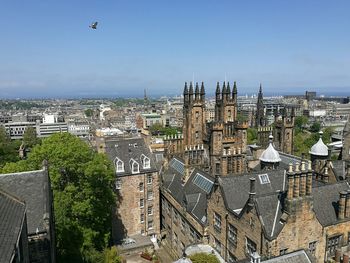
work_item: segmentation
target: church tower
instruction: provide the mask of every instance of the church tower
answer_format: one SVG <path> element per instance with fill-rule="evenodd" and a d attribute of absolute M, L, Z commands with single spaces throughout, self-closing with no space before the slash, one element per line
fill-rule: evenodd
<path fill-rule="evenodd" d="M 262 87 L 260 83 L 259 94 L 258 92 L 257 108 L 256 113 L 255 126 L 257 127 L 261 127 L 266 126 L 265 118 L 264 113 L 264 107 L 263 98 Z"/>
<path fill-rule="evenodd" d="M 190 83 L 189 91 L 186 82 L 185 84 L 184 91 L 183 96 L 184 94 L 183 120 L 183 124 L 184 146 L 187 147 L 198 145 L 202 145 L 206 134 L 205 127 L 206 120 L 205 119 L 205 93 L 204 85 L 203 81 L 200 90 L 197 82 L 194 92 L 192 83 Z"/>
<path fill-rule="evenodd" d="M 350 116 L 348 116 L 348 120 L 344 128 L 343 133 L 343 146 L 341 154 L 342 159 L 345 160 L 350 161 Z"/>
<path fill-rule="evenodd" d="M 288 154 L 293 154 L 293 147 L 294 125 L 294 121 L 295 117 L 294 108 L 289 108 L 285 107 L 283 111 L 281 120 L 280 118 L 279 120 L 277 114 L 275 117 L 275 129 L 274 131 L 275 145 L 278 150 Z"/>

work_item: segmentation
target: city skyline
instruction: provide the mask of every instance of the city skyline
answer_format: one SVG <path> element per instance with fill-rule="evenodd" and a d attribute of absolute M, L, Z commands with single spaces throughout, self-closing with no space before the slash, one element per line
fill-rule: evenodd
<path fill-rule="evenodd" d="M 30 2 L 12 1 L 3 3 L 0 13 L 3 19 L 1 49 L 3 53 L 0 68 L 0 86 L 1 98 L 79 97 L 115 97 L 142 96 L 145 88 L 149 96 L 180 95 L 185 81 L 204 81 L 208 94 L 213 93 L 217 81 L 237 81 L 239 94 L 256 94 L 261 83 L 266 94 L 302 94 L 306 90 L 315 90 L 318 94 L 345 93 L 349 88 L 350 76 L 347 71 L 350 65 L 350 38 L 347 33 L 350 23 L 346 13 L 350 6 L 347 1 L 338 1 L 336 5 L 326 1 L 261 2 L 253 1 L 248 3 L 224 1 L 219 3 L 202 1 L 167 3 L 161 1 L 135 2 L 108 1 L 101 3 L 90 1 Z M 96 31 L 88 27 L 94 20 L 99 22 Z"/>

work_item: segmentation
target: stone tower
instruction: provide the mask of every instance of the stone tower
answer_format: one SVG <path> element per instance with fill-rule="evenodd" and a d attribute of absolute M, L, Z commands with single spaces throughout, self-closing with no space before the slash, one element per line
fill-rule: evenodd
<path fill-rule="evenodd" d="M 294 125 L 294 121 L 295 117 L 294 108 L 288 108 L 286 107 L 283 111 L 281 118 L 279 118 L 276 114 L 275 119 L 275 128 L 274 133 L 275 145 L 278 150 L 288 154 L 292 154 L 293 152 L 293 145 Z"/>
<path fill-rule="evenodd" d="M 344 128 L 343 133 L 343 146 L 341 154 L 343 160 L 345 160 L 350 161 L 350 116 L 348 116 L 348 120 Z"/>
<path fill-rule="evenodd" d="M 258 127 L 262 127 L 266 126 L 266 122 L 265 118 L 264 109 L 263 96 L 261 83 L 260 86 L 258 95 L 257 106 L 256 113 L 255 126 Z"/>
<path fill-rule="evenodd" d="M 202 145 L 206 134 L 206 130 L 205 110 L 205 91 L 203 81 L 200 90 L 197 82 L 194 93 L 192 83 L 190 83 L 189 91 L 186 82 L 185 84 L 184 91 L 183 96 L 184 94 L 183 119 L 183 127 L 184 143 L 184 147 L 193 147 L 198 145 Z"/>

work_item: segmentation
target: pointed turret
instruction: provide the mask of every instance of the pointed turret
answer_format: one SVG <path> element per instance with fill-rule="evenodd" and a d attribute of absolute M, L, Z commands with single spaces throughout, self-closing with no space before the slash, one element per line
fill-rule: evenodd
<path fill-rule="evenodd" d="M 190 82 L 189 95 L 189 102 L 192 102 L 193 100 L 193 94 L 194 94 L 192 82 Z"/>
<path fill-rule="evenodd" d="M 236 81 L 234 81 L 233 89 L 232 92 L 232 96 L 233 100 L 236 100 L 237 98 L 237 88 Z"/>
<path fill-rule="evenodd" d="M 220 100 L 220 86 L 219 82 L 217 82 L 216 93 L 216 101 Z"/>
<path fill-rule="evenodd" d="M 204 102 L 205 102 L 205 93 L 204 82 L 201 83 L 201 88 L 200 92 L 201 96 L 201 101 Z"/>
<path fill-rule="evenodd" d="M 185 82 L 184 91 L 183 90 L 184 101 L 185 105 L 187 103 L 189 99 L 189 95 L 188 91 L 187 82 Z"/>
<path fill-rule="evenodd" d="M 231 99 L 230 95 L 231 91 L 229 82 L 227 82 L 227 86 L 226 91 L 227 100 L 230 100 Z"/>
<path fill-rule="evenodd" d="M 198 82 L 196 82 L 195 93 L 195 100 L 198 101 L 200 97 L 199 88 Z"/>

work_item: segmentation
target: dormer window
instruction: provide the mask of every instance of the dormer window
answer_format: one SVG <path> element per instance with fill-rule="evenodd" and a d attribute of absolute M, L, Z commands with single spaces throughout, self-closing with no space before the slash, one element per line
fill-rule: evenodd
<path fill-rule="evenodd" d="M 150 159 L 146 156 L 143 154 L 141 156 L 142 166 L 143 164 L 143 169 L 147 169 L 151 168 L 150 163 Z"/>
<path fill-rule="evenodd" d="M 133 175 L 134 174 L 139 173 L 139 163 L 134 160 L 135 159 L 130 159 L 129 164 L 130 164 L 130 168 Z"/>
<path fill-rule="evenodd" d="M 117 157 L 116 156 L 114 163 L 116 168 L 116 172 L 118 173 L 126 171 L 124 169 L 124 162 Z"/>

